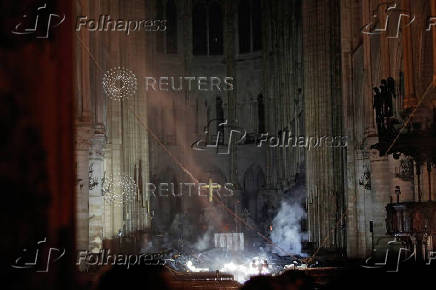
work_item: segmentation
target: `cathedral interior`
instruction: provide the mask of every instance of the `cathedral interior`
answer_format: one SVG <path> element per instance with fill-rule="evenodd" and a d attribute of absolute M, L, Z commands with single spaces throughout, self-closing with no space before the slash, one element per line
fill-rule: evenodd
<path fill-rule="evenodd" d="M 436 0 L 94 0 L 45 0 L 1 1 L 0 84 L 1 151 L 0 176 L 3 193 L 1 255 L 7 275 L 2 279 L 7 289 L 162 289 L 402 289 L 430 287 L 436 266 L 436 174 Z"/>

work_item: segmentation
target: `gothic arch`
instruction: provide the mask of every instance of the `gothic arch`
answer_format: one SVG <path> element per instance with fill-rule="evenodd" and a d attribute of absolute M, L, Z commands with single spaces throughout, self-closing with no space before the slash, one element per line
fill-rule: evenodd
<path fill-rule="evenodd" d="M 250 4 L 250 0 L 240 0 L 238 7 L 238 24 L 239 46 L 239 53 L 246 53 L 250 51 L 251 45 L 251 21 L 250 8 L 249 10 Z"/>
<path fill-rule="evenodd" d="M 177 54 L 178 46 L 178 22 L 177 5 L 175 0 L 169 0 L 167 1 L 157 1 L 156 4 L 157 18 L 160 20 L 167 20 L 166 24 L 167 28 L 165 32 L 156 32 L 156 48 L 158 52 L 170 54 Z"/>
<path fill-rule="evenodd" d="M 259 193 L 263 188 L 265 184 L 265 175 L 262 169 L 259 165 L 255 165 L 253 164 L 246 170 L 244 175 L 243 182 L 243 191 L 241 200 L 242 208 L 248 209 L 251 216 L 254 220 L 257 220 L 257 215 L 260 209 L 262 210 L 258 204 L 259 197 Z"/>
<path fill-rule="evenodd" d="M 196 1 L 193 6 L 193 17 L 192 22 L 193 30 L 193 55 L 223 55 L 223 32 L 224 18 L 223 7 L 219 1 L 213 1 L 209 2 L 203 1 Z"/>
<path fill-rule="evenodd" d="M 216 1 L 214 1 L 209 4 L 209 44 L 209 55 L 222 55 L 223 53 L 223 11 L 221 3 Z"/>
<path fill-rule="evenodd" d="M 239 50 L 240 54 L 247 53 L 260 50 L 262 47 L 262 40 L 261 42 L 262 35 L 261 31 L 262 21 L 261 13 L 262 9 L 261 0 L 240 0 L 238 7 L 238 28 Z"/>
<path fill-rule="evenodd" d="M 167 5 L 166 16 L 167 14 L 167 24 L 166 41 L 166 45 L 167 53 L 175 54 L 177 53 L 178 43 L 178 29 L 177 8 L 176 1 L 174 0 L 168 0 Z"/>
<path fill-rule="evenodd" d="M 207 34 L 208 36 L 207 23 L 207 7 L 204 1 L 197 1 L 193 7 L 193 21 L 192 25 L 193 33 L 193 55 L 207 55 L 208 51 L 208 47 L 207 43 L 208 41 Z"/>

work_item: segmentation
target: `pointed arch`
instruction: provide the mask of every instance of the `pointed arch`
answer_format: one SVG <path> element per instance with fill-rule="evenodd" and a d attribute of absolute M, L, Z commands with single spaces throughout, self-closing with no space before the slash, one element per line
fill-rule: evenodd
<path fill-rule="evenodd" d="M 168 0 L 167 5 L 166 16 L 167 14 L 167 22 L 166 43 L 167 53 L 170 54 L 175 54 L 177 53 L 178 45 L 178 33 L 177 8 L 175 2 L 175 0 Z"/>
<path fill-rule="evenodd" d="M 246 171 L 244 175 L 243 182 L 243 191 L 241 203 L 242 203 L 242 207 L 248 209 L 252 218 L 256 221 L 258 216 L 259 206 L 258 207 L 259 192 L 264 188 L 265 184 L 265 175 L 262 169 L 259 165 L 252 164 Z"/>
<path fill-rule="evenodd" d="M 223 37 L 224 23 L 223 19 L 224 17 L 223 8 L 221 2 L 217 1 L 205 2 L 207 1 L 196 1 L 193 6 L 193 55 L 223 55 Z"/>
<path fill-rule="evenodd" d="M 262 6 L 260 0 L 240 0 L 238 7 L 238 21 L 239 53 L 247 53 L 260 50 L 262 47 Z"/>
<path fill-rule="evenodd" d="M 223 13 L 221 4 L 217 1 L 213 1 L 209 6 L 209 55 L 219 55 L 223 54 Z"/>
<path fill-rule="evenodd" d="M 207 44 L 208 40 L 207 33 L 208 35 L 207 27 L 208 23 L 207 22 L 207 9 L 206 4 L 202 1 L 196 3 L 193 7 L 193 23 L 192 27 L 193 31 L 193 55 L 207 55 L 208 51 Z"/>

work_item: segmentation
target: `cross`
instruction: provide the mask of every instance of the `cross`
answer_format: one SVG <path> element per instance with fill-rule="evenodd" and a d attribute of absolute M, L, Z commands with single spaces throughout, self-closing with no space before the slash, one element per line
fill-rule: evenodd
<path fill-rule="evenodd" d="M 210 177 L 209 179 L 209 184 L 207 185 L 202 186 L 201 188 L 208 189 L 209 191 L 209 202 L 212 202 L 213 200 L 213 190 L 215 189 L 219 189 L 222 187 L 218 184 L 214 185 L 214 183 L 212 183 L 212 179 Z"/>

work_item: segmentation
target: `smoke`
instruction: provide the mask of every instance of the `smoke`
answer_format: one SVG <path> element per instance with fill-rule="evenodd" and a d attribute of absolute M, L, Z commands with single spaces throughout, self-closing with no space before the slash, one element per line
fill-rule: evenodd
<path fill-rule="evenodd" d="M 205 234 L 199 238 L 195 244 L 194 243 L 194 248 L 199 251 L 203 251 L 210 248 L 212 230 L 209 228 Z"/>
<path fill-rule="evenodd" d="M 306 218 L 306 213 L 303 207 L 303 203 L 305 196 L 305 185 L 304 176 L 300 176 L 296 175 L 296 184 L 292 189 L 284 193 L 284 199 L 281 203 L 279 211 L 272 221 L 272 226 L 271 239 L 275 246 L 277 253 L 283 255 L 296 254 L 301 255 L 302 245 L 302 241 L 306 234 L 301 231 L 301 221 Z"/>
<path fill-rule="evenodd" d="M 277 249 L 280 254 L 301 254 L 301 245 L 302 241 L 303 233 L 301 233 L 301 228 L 300 224 L 302 219 L 307 215 L 299 202 L 293 203 L 286 201 L 282 202 L 282 203 L 278 213 L 273 220 L 273 229 L 271 234 L 271 238 Z"/>
<path fill-rule="evenodd" d="M 223 223 L 223 217 L 221 212 L 217 208 L 213 207 L 203 212 L 203 220 L 207 222 L 208 226 L 207 231 L 198 238 L 194 244 L 194 248 L 199 251 L 203 251 L 207 249 L 211 248 L 212 240 L 216 232 L 222 232 L 220 229 Z"/>

